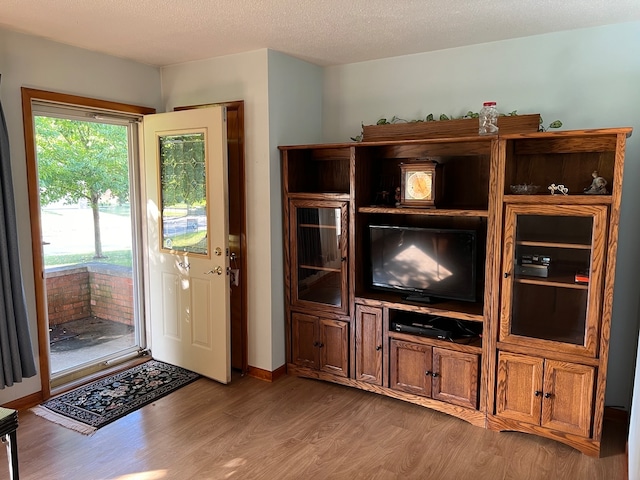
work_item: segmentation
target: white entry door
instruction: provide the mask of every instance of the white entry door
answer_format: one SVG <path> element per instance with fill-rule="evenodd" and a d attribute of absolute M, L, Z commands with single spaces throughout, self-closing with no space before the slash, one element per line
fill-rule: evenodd
<path fill-rule="evenodd" d="M 148 281 L 147 310 L 150 320 L 152 357 L 156 359 L 185 368 L 222 383 L 229 383 L 231 375 L 230 350 L 230 287 L 228 273 L 228 208 L 226 122 L 224 106 L 144 116 L 143 123 L 146 185 L 146 216 L 148 239 Z"/>

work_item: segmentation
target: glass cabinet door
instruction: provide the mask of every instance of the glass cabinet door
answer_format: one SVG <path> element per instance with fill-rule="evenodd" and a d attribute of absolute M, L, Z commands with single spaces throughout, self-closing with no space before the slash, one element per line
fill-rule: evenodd
<path fill-rule="evenodd" d="M 298 306 L 309 306 L 338 313 L 348 313 L 347 265 L 347 225 L 348 211 L 346 202 L 293 200 L 291 212 L 291 246 L 292 304 Z"/>
<path fill-rule="evenodd" d="M 520 344 L 596 357 L 598 332 L 602 298 L 600 293 L 604 267 L 603 262 L 606 239 L 606 206 L 506 205 L 503 255 L 502 303 L 500 329 L 501 342 Z"/>

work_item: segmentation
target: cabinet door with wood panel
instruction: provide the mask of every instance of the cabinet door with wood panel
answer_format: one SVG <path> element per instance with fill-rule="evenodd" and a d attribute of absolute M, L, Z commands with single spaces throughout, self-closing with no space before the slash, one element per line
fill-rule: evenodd
<path fill-rule="evenodd" d="M 590 437 L 592 410 L 594 391 L 594 382 L 595 372 L 594 367 L 545 359 L 541 426 L 579 435 L 586 437 Z"/>
<path fill-rule="evenodd" d="M 292 341 L 293 363 L 299 366 L 322 371 L 344 377 L 348 376 L 348 350 L 349 346 L 348 335 L 348 323 L 342 321 L 322 318 L 312 315 L 297 313 L 292 313 Z"/>
<path fill-rule="evenodd" d="M 347 322 L 336 320 L 319 318 L 319 340 L 318 344 L 319 356 L 319 369 L 324 372 L 343 377 L 348 377 L 349 339 L 349 326 Z"/>
<path fill-rule="evenodd" d="M 319 335 L 319 327 L 318 318 L 314 316 L 297 313 L 292 313 L 292 341 L 293 361 L 296 365 L 313 369 L 319 369 L 319 351 L 317 346 Z"/>
<path fill-rule="evenodd" d="M 432 387 L 432 347 L 425 345 L 393 339 L 390 339 L 390 387 L 393 389 L 422 396 L 431 397 Z"/>
<path fill-rule="evenodd" d="M 476 354 L 457 351 L 399 340 L 390 339 L 390 380 L 392 389 L 403 391 L 474 409 L 478 409 L 479 356 Z"/>
<path fill-rule="evenodd" d="M 563 432 L 576 434 L 585 437 L 590 437 L 594 387 L 595 369 L 589 366 L 500 351 L 498 364 L 496 415 L 502 417 Z"/>
<path fill-rule="evenodd" d="M 383 345 L 383 330 L 382 309 L 378 308 L 360 305 L 356 305 L 355 320 L 355 347 L 356 359 L 355 363 L 356 373 L 356 379 L 378 385 L 382 385 Z"/>
<path fill-rule="evenodd" d="M 445 348 L 433 347 L 432 398 L 454 404 L 475 409 L 478 407 L 479 356 L 475 354 L 450 350 Z"/>
<path fill-rule="evenodd" d="M 541 402 L 544 360 L 540 358 L 514 354 L 500 351 L 498 365 L 496 405 L 496 413 L 500 416 L 521 422 L 532 424 L 539 424 L 541 416 Z"/>

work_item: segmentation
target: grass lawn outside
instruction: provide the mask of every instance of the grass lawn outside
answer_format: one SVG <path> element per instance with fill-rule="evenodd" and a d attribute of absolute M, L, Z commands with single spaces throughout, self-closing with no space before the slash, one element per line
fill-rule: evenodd
<path fill-rule="evenodd" d="M 109 251 L 104 252 L 104 258 L 94 259 L 94 252 L 90 252 L 74 254 L 45 255 L 44 259 L 45 267 L 54 267 L 70 265 L 76 265 L 93 262 L 96 262 L 127 267 L 132 268 L 132 253 L 130 249 L 125 250 Z M 173 237 L 173 242 L 172 249 L 182 251 L 188 250 L 192 253 L 206 253 L 206 231 L 192 232 Z"/>
<path fill-rule="evenodd" d="M 95 260 L 93 252 L 87 253 L 56 255 L 46 255 L 44 258 L 45 267 L 54 267 L 68 265 L 73 265 L 96 262 L 127 267 L 132 268 L 132 257 L 131 250 L 120 250 L 118 251 L 114 251 L 104 252 L 104 258 L 96 259 Z"/>

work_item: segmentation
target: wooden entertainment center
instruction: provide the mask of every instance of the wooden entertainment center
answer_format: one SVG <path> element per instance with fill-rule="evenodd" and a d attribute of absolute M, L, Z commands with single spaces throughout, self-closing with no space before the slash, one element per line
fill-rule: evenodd
<path fill-rule="evenodd" d="M 484 428 L 525 432 L 554 439 L 595 457 L 600 453 L 625 145 L 631 128 L 606 129 L 392 140 L 353 143 L 281 146 L 284 220 L 287 367 L 290 374 L 329 381 L 397 398 L 443 412 Z M 476 301 L 446 300 L 425 304 L 405 300 L 407 292 L 372 287 L 370 225 L 477 231 Z M 396 207 L 396 187 L 400 187 L 401 163 L 437 162 L 436 208 Z M 470 337 L 447 339 L 414 334 L 392 328 L 399 323 L 430 322 L 437 316 L 479 333 Z M 602 187 L 606 179 L 606 186 L 596 194 L 584 193 L 592 181 Z M 512 186 L 520 186 L 525 192 L 512 193 Z"/>

